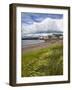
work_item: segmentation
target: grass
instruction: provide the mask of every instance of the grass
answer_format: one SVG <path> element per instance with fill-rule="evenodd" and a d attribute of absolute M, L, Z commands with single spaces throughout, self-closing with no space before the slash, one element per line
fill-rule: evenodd
<path fill-rule="evenodd" d="M 23 53 L 22 56 L 22 66 L 21 70 L 22 70 L 21 76 L 24 77 L 39 76 L 45 76 L 58 75 L 62 75 L 63 73 L 63 45 L 57 44 L 57 43 L 50 46 L 51 47 L 44 48 L 37 50 L 29 52 Z"/>

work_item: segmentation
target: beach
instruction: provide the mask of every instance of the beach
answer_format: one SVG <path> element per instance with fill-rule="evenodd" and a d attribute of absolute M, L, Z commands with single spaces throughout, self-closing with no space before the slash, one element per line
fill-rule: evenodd
<path fill-rule="evenodd" d="M 36 44 L 32 44 L 25 47 L 22 47 L 22 51 L 23 53 L 33 51 L 33 50 L 37 50 L 43 48 L 49 47 L 51 45 L 56 43 L 61 44 L 63 43 L 63 40 L 61 39 L 53 39 L 55 40 L 51 39 L 53 40 L 49 40 Z"/>

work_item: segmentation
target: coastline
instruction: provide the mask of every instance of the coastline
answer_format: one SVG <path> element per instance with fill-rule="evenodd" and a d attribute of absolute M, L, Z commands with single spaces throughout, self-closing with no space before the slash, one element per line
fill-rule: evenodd
<path fill-rule="evenodd" d="M 29 52 L 35 50 L 37 50 L 43 48 L 49 47 L 51 45 L 56 43 L 63 44 L 63 40 L 61 39 L 55 39 L 53 40 L 54 39 L 50 40 L 40 43 L 36 44 L 32 44 L 26 47 L 23 47 L 22 49 L 22 53 Z"/>

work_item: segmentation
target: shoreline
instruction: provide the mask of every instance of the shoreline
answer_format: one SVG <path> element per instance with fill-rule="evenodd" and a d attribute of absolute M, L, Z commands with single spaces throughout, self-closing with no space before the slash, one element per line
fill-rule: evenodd
<path fill-rule="evenodd" d="M 55 40 L 50 40 L 36 44 L 32 44 L 26 47 L 23 47 L 22 50 L 23 53 L 28 52 L 39 49 L 49 47 L 51 45 L 56 43 L 63 44 L 63 40 L 61 39 L 53 39 Z"/>

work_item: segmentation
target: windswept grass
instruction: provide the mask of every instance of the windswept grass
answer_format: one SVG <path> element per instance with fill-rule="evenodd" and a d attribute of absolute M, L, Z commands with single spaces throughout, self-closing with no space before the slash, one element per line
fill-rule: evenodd
<path fill-rule="evenodd" d="M 39 76 L 45 76 L 58 75 L 62 75 L 63 73 L 63 45 L 62 45 L 55 43 L 57 44 L 54 44 L 49 47 L 33 51 L 24 53 L 23 55 L 22 53 L 22 66 L 21 70 L 22 70 L 21 76 L 24 77 Z"/>

